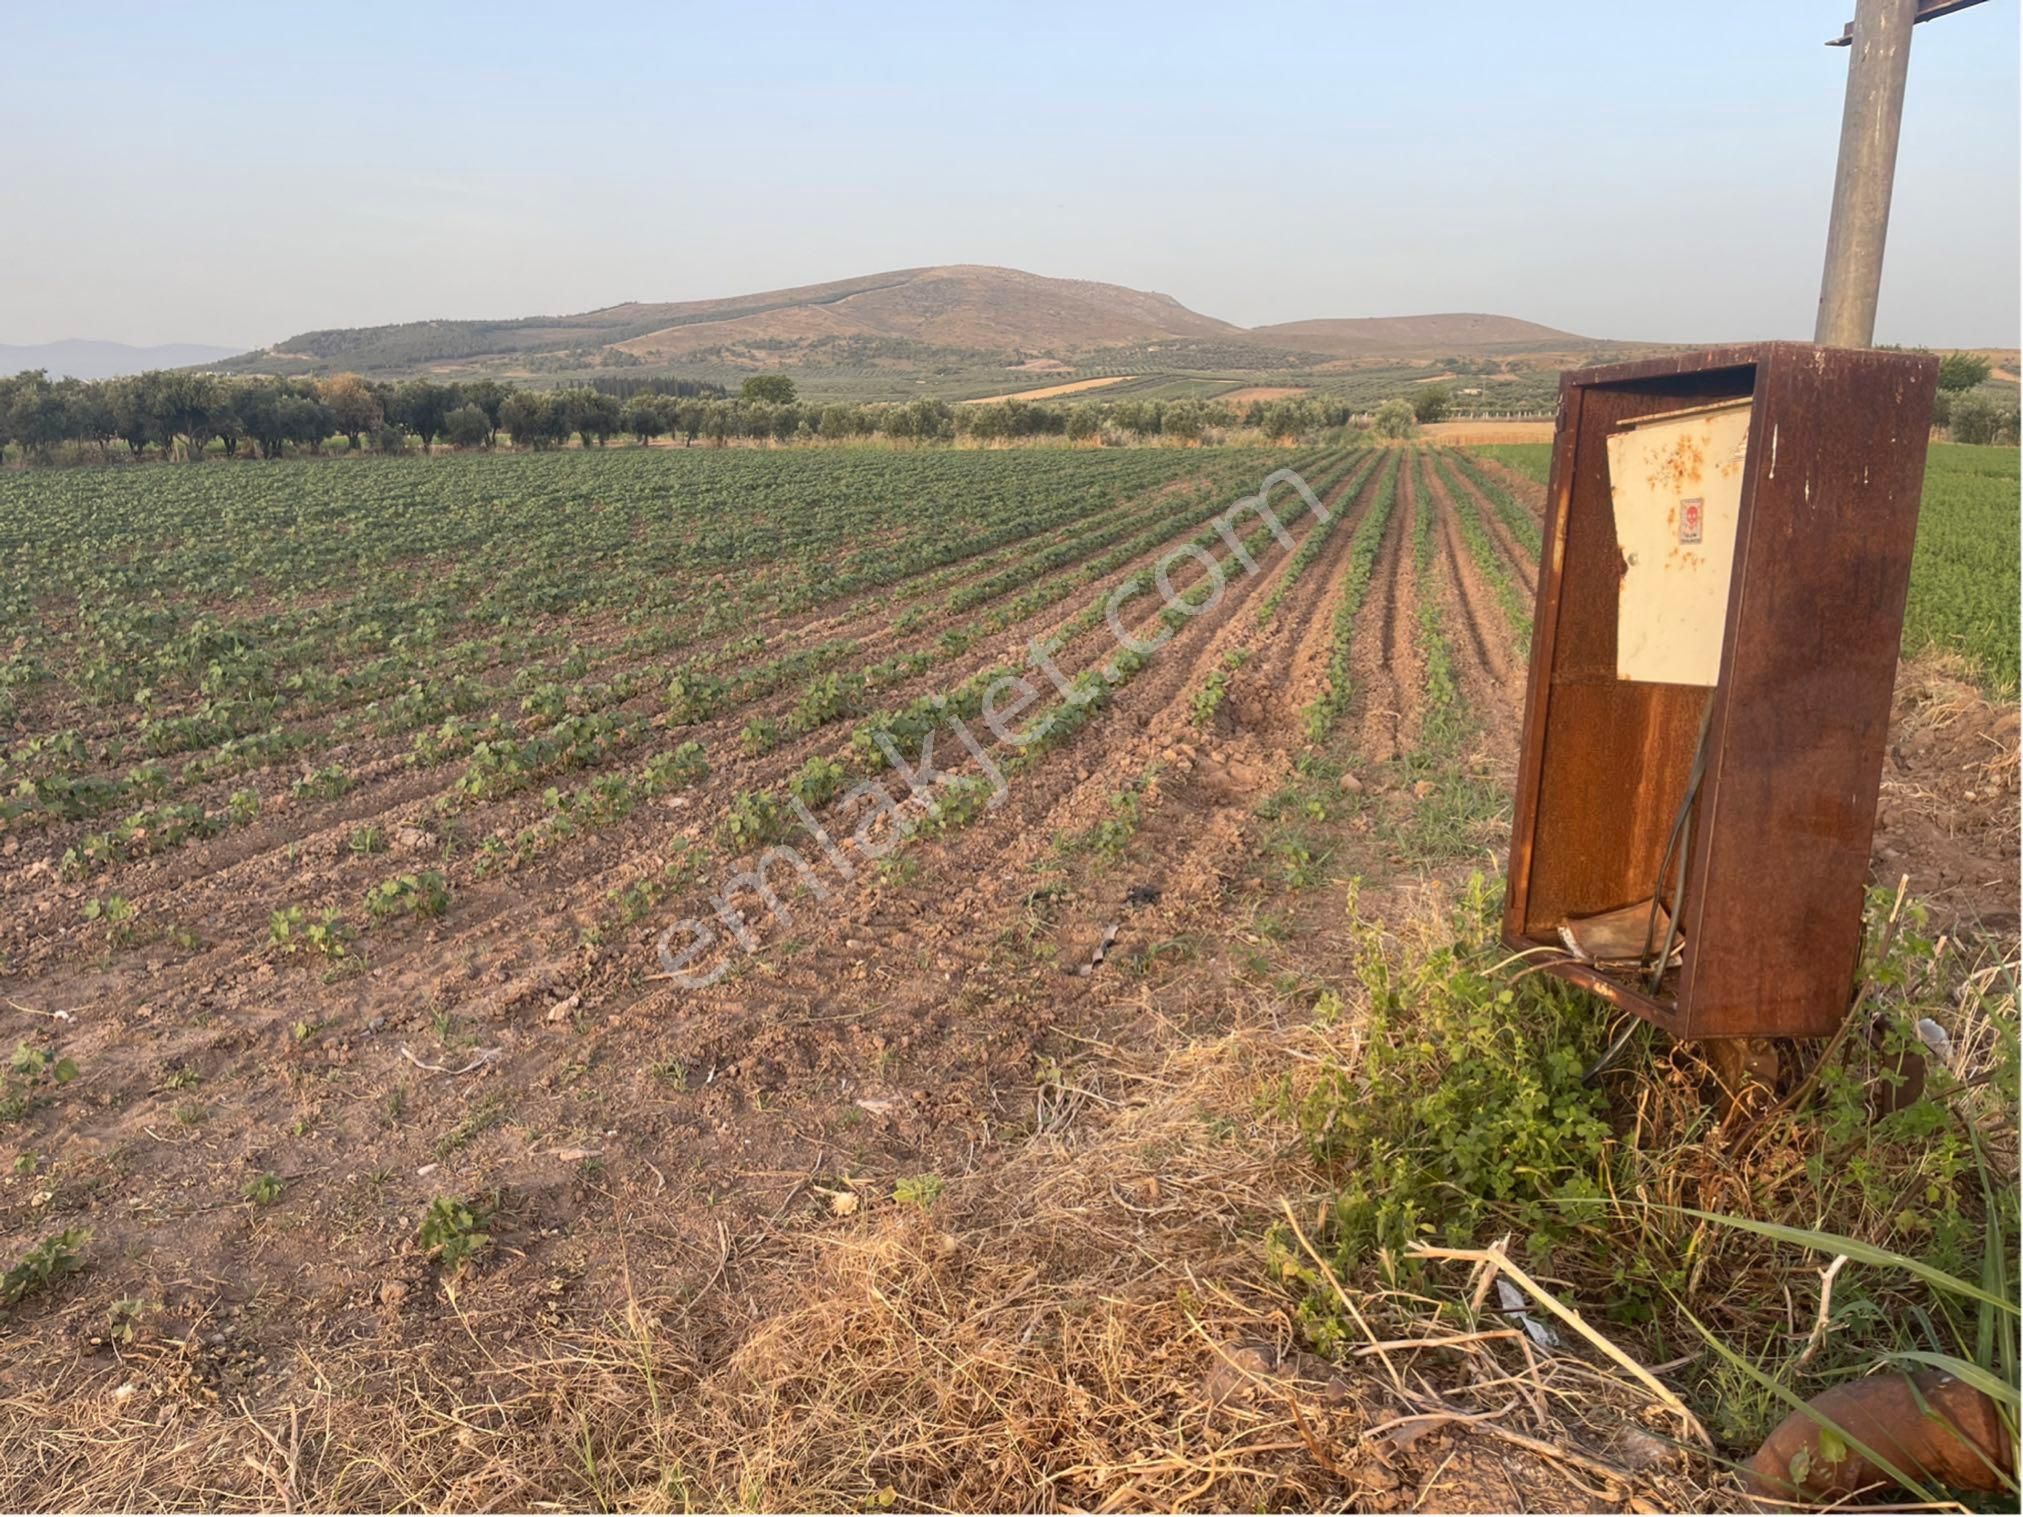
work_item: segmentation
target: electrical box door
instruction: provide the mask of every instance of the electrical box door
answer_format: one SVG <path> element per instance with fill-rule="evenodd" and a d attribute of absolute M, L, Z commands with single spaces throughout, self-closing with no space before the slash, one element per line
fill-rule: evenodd
<path fill-rule="evenodd" d="M 1752 406 L 1747 399 L 1660 413 L 1638 419 L 1606 439 L 1616 537 L 1625 564 L 1618 602 L 1617 676 L 1626 680 L 1711 687 L 1718 683 Z"/>

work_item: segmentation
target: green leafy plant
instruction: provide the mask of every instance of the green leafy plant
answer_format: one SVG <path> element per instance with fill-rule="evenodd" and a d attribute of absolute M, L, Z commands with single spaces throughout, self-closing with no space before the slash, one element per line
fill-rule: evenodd
<path fill-rule="evenodd" d="M 82 1267 L 82 1250 L 91 1238 L 91 1230 L 84 1228 L 72 1228 L 47 1236 L 35 1245 L 14 1265 L 0 1275 L 0 1305 L 9 1307 Z"/>
<path fill-rule="evenodd" d="M 112 1341 L 129 1346 L 135 1342 L 144 1319 L 148 1303 L 137 1297 L 122 1297 L 115 1300 L 108 1305 L 106 1335 Z"/>
<path fill-rule="evenodd" d="M 1219 668 L 1212 672 L 1200 690 L 1196 691 L 1191 701 L 1193 720 L 1197 727 L 1206 728 L 1212 725 L 1228 693 L 1229 674 L 1226 669 Z"/>
<path fill-rule="evenodd" d="M 1362 925 L 1357 971 L 1371 1006 L 1361 1068 L 1324 1071 L 1300 1106 L 1299 1121 L 1316 1157 L 1337 1179 L 1328 1225 L 1340 1268 L 1353 1269 L 1382 1249 L 1402 1258 L 1408 1243 L 1427 1235 L 1465 1245 L 1487 1219 L 1524 1235 L 1533 1253 L 1544 1253 L 1571 1228 L 1593 1219 L 1612 1142 L 1604 1093 L 1582 1079 L 1600 1052 L 1601 1022 L 1578 993 L 1540 975 L 1509 985 L 1495 970 L 1490 944 L 1494 894 L 1477 875 L 1458 911 L 1453 940 L 1432 943 L 1393 964 L 1377 927 Z"/>
<path fill-rule="evenodd" d="M 756 718 L 746 723 L 740 733 L 740 742 L 746 753 L 756 756 L 771 752 L 784 741 L 785 734 L 779 723 L 769 718 Z"/>
<path fill-rule="evenodd" d="M 268 1171 L 248 1178 L 243 1190 L 244 1198 L 257 1207 L 269 1207 L 280 1199 L 284 1190 L 284 1185 L 280 1178 Z"/>
<path fill-rule="evenodd" d="M 704 721 L 716 712 L 728 696 L 728 687 L 722 679 L 700 671 L 685 671 L 670 682 L 665 695 L 669 719 L 679 725 Z"/>
<path fill-rule="evenodd" d="M 414 915 L 437 919 L 447 911 L 451 898 L 444 875 L 436 871 L 398 874 L 367 889 L 364 900 L 369 914 L 376 920 L 383 920 L 399 915 Z"/>
<path fill-rule="evenodd" d="M 330 800 L 340 798 L 352 787 L 350 777 L 341 766 L 332 764 L 304 775 L 295 781 L 291 787 L 291 795 L 297 799 Z"/>
<path fill-rule="evenodd" d="M 789 792 L 805 806 L 812 810 L 819 809 L 839 794 L 848 775 L 840 764 L 819 754 L 808 759 L 789 782 Z"/>
<path fill-rule="evenodd" d="M 640 776 L 640 788 L 649 797 L 696 785 L 707 777 L 709 768 L 702 743 L 688 739 L 672 749 L 655 755 L 643 766 Z"/>
<path fill-rule="evenodd" d="M 135 940 L 138 908 L 125 897 L 116 894 L 101 898 L 94 898 L 86 902 L 80 911 L 84 920 L 93 923 L 102 923 L 106 928 L 107 941 L 114 946 L 124 946 Z"/>
<path fill-rule="evenodd" d="M 895 1185 L 892 1199 L 899 1204 L 914 1206 L 924 1210 L 932 1207 L 945 1188 L 945 1180 L 935 1173 L 918 1176 L 900 1178 Z"/>
<path fill-rule="evenodd" d="M 804 734 L 828 723 L 846 718 L 860 709 L 866 684 L 864 676 L 831 672 L 817 678 L 804 688 L 788 720 L 788 727 L 793 733 Z"/>
<path fill-rule="evenodd" d="M 787 835 L 790 814 L 777 798 L 764 792 L 744 791 L 735 797 L 719 826 L 720 835 L 727 846 L 741 851 L 776 842 Z"/>
<path fill-rule="evenodd" d="M 309 920 L 305 909 L 298 904 L 273 911 L 270 917 L 269 945 L 291 955 L 307 951 L 329 959 L 343 959 L 348 951 L 348 945 L 355 935 L 350 925 L 339 912 L 326 908 L 315 921 Z"/>
<path fill-rule="evenodd" d="M 432 1201 L 417 1230 L 417 1240 L 424 1253 L 446 1270 L 456 1272 L 489 1246 L 491 1236 L 484 1230 L 492 1211 L 487 1202 L 471 1202 L 453 1197 L 439 1196 Z"/>
<path fill-rule="evenodd" d="M 930 835 L 958 830 L 971 824 L 987 810 L 996 790 L 992 783 L 986 776 L 961 776 L 943 780 L 937 788 L 921 828 L 922 832 Z"/>
<path fill-rule="evenodd" d="M 20 1041 L 0 1078 L 0 1121 L 18 1121 L 26 1117 L 50 1090 L 69 1084 L 79 1076 L 80 1070 L 72 1059 L 34 1046 Z"/>

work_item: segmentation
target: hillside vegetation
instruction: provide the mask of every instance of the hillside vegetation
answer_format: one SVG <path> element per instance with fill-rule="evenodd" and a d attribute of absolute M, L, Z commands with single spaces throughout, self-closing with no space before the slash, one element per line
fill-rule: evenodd
<path fill-rule="evenodd" d="M 756 367 L 811 365 L 935 369 L 983 358 L 1000 366 L 1063 360 L 1130 361 L 1161 354 L 1163 368 L 1275 371 L 1303 362 L 1318 367 L 1360 357 L 1591 349 L 1589 340 L 1527 321 L 1497 315 L 1463 314 L 1309 321 L 1249 329 L 1193 311 L 1169 296 L 1102 282 L 1045 277 L 1007 268 L 951 265 L 907 269 L 727 298 L 681 302 L 630 302 L 572 315 L 493 320 L 440 320 L 305 332 L 229 361 L 227 370 L 298 375 L 353 371 L 376 375 L 465 370 L 510 375 L 715 363 Z"/>

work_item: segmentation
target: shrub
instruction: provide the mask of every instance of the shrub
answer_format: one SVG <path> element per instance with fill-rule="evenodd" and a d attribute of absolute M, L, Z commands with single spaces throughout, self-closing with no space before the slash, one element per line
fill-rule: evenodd
<path fill-rule="evenodd" d="M 2017 445 L 2019 436 L 2018 408 L 2015 404 L 2005 405 L 1990 397 L 1974 391 L 1955 396 L 1950 403 L 1949 432 L 1954 442 L 1973 444 Z"/>
<path fill-rule="evenodd" d="M 1389 439 L 1408 439 L 1417 433 L 1418 417 L 1412 403 L 1402 398 L 1394 398 L 1381 403 L 1374 415 L 1369 429 L 1377 436 Z"/>
<path fill-rule="evenodd" d="M 1492 970 L 1492 894 L 1477 875 L 1461 908 L 1456 936 L 1392 963 L 1375 928 L 1364 934 L 1357 970 L 1371 1005 L 1363 1067 L 1327 1071 L 1306 1098 L 1299 1119 L 1315 1156 L 1338 1178 L 1329 1227 L 1339 1266 L 1351 1270 L 1382 1249 L 1401 1256 L 1409 1243 L 1427 1234 L 1464 1246 L 1492 1213 L 1498 1228 L 1521 1230 L 1537 1256 L 1592 1213 L 1611 1139 L 1602 1090 L 1583 1084 L 1583 1074 L 1599 1055 L 1602 1023 L 1585 997 L 1542 975 L 1514 985 Z"/>

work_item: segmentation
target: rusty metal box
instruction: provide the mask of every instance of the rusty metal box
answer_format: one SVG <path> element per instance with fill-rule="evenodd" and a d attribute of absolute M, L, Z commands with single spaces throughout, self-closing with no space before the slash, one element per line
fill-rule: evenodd
<path fill-rule="evenodd" d="M 1687 1038 L 1825 1036 L 1846 1014 L 1861 946 L 1863 902 L 1937 371 L 1929 355 L 1764 342 L 1564 374 L 1547 501 L 1504 920 L 1504 939 L 1560 975 Z M 1561 924 L 1651 900 L 1657 893 L 1677 918 L 1684 950 L 1660 978 L 1564 956 Z M 1718 572 L 1726 587 L 1712 592 L 1699 582 Z"/>

